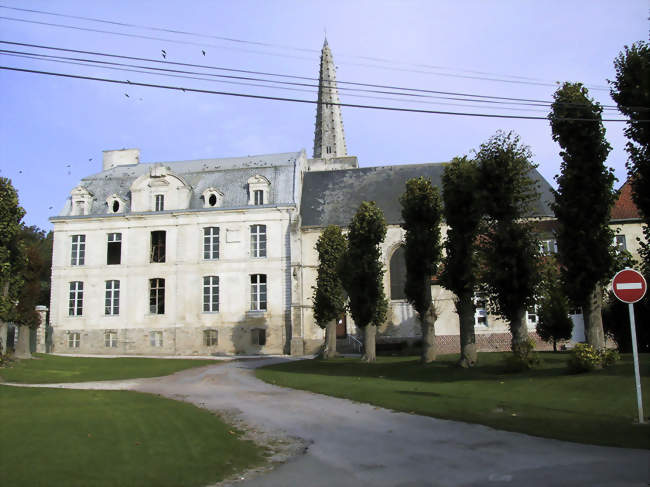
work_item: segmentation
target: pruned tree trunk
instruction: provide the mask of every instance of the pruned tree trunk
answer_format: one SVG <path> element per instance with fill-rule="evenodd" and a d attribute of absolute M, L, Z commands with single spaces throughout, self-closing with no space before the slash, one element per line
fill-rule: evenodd
<path fill-rule="evenodd" d="M 553 339 L 553 351 L 556 352 L 557 352 L 557 341 L 554 337 Z"/>
<path fill-rule="evenodd" d="M 512 336 L 511 347 L 513 353 L 520 358 L 525 358 L 526 352 L 526 345 L 528 338 L 528 332 L 526 324 L 526 309 L 523 307 L 517 311 L 515 319 L 511 320 L 510 327 Z"/>
<path fill-rule="evenodd" d="M 326 359 L 330 359 L 338 356 L 337 349 L 337 341 L 336 334 L 337 320 L 335 319 L 327 322 L 326 325 L 326 333 L 324 347 L 321 353 L 321 358 Z"/>
<path fill-rule="evenodd" d="M 364 354 L 361 360 L 369 363 L 376 361 L 376 334 L 377 326 L 369 324 L 364 327 Z"/>
<path fill-rule="evenodd" d="M 426 364 L 436 360 L 436 350 L 435 341 L 436 337 L 435 332 L 435 323 L 437 319 L 437 314 L 434 303 L 430 303 L 429 307 L 426 312 L 419 315 L 422 334 L 422 342 L 421 363 Z"/>
<path fill-rule="evenodd" d="M 597 350 L 605 349 L 605 343 L 602 319 L 602 294 L 601 285 L 597 284 L 588 297 L 582 308 L 583 312 L 585 335 L 588 344 Z"/>
<path fill-rule="evenodd" d="M 30 349 L 30 329 L 28 326 L 20 325 L 19 327 L 18 338 L 17 342 L 15 346 L 15 350 L 14 357 L 21 359 L 31 359 L 32 357 Z"/>
<path fill-rule="evenodd" d="M 0 321 L 0 355 L 6 354 L 7 352 L 6 348 L 7 340 L 8 324 L 1 320 Z"/>
<path fill-rule="evenodd" d="M 458 363 L 459 367 L 468 368 L 475 366 L 477 359 L 477 351 L 475 329 L 474 306 L 472 302 L 472 295 L 469 293 L 465 293 L 460 296 L 456 306 L 459 317 L 460 337 L 460 358 Z"/>

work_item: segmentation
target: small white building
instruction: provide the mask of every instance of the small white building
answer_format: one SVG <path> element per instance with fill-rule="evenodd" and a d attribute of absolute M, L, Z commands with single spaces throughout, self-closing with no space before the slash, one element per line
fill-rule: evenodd
<path fill-rule="evenodd" d="M 444 164 L 393 165 L 359 168 L 356 158 L 347 155 L 332 56 L 326 41 L 322 51 L 313 158 L 309 160 L 304 151 L 256 156 L 142 164 L 138 149 L 104 151 L 102 171 L 83 179 L 71 192 L 68 203 L 58 216 L 50 218 L 54 225 L 51 310 L 54 352 L 63 353 L 188 355 L 192 354 L 311 353 L 320 347 L 324 334 L 313 320 L 312 297 L 318 263 L 315 242 L 328 224 L 346 226 L 362 201 L 374 200 L 384 212 L 389 228 L 382 250 L 386 272 L 385 287 L 391 310 L 377 340 L 415 339 L 420 333 L 415 316 L 403 293 L 404 267 L 399 199 L 409 177 L 427 176 L 439 188 Z M 441 351 L 458 350 L 458 321 L 451 293 L 434 285 L 432 291 L 441 315 L 436 330 Z M 481 349 L 504 349 L 510 345 L 507 325 L 489 315 L 479 295 L 476 316 L 477 343 Z M 536 170 L 532 172 L 542 192 L 532 217 L 550 218 L 551 188 Z M 357 333 L 350 316 L 341 318 L 340 336 Z M 531 309 L 529 325 L 533 331 L 536 317 Z"/>

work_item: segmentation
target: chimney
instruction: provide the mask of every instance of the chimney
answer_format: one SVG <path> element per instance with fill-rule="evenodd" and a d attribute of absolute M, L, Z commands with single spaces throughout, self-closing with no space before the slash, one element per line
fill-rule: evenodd
<path fill-rule="evenodd" d="M 122 149 L 120 150 L 111 150 L 103 151 L 103 170 L 105 171 L 117 166 L 133 165 L 139 163 L 140 149 Z"/>

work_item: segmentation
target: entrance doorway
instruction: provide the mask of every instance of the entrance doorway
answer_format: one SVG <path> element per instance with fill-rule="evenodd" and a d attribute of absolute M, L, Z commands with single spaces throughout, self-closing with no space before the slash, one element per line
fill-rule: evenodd
<path fill-rule="evenodd" d="M 336 333 L 336 337 L 339 338 L 346 338 L 347 336 L 346 315 L 344 314 L 337 320 Z"/>

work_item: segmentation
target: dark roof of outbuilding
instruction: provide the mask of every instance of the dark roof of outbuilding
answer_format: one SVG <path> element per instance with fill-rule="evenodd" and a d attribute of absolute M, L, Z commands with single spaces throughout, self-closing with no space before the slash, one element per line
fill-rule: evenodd
<path fill-rule="evenodd" d="M 398 224 L 402 222 L 399 198 L 404 191 L 406 180 L 421 176 L 429 178 L 436 187 L 442 188 L 441 178 L 446 163 L 430 163 L 426 164 L 398 165 L 359 168 L 344 170 L 309 172 L 305 173 L 303 185 L 301 208 L 302 227 L 318 227 L 334 224 L 346 227 L 362 201 L 374 201 L 383 211 L 388 224 Z M 550 184 L 534 169 L 531 176 L 539 183 L 540 197 L 534 206 L 533 216 L 553 216 L 550 204 L 553 199 Z"/>

